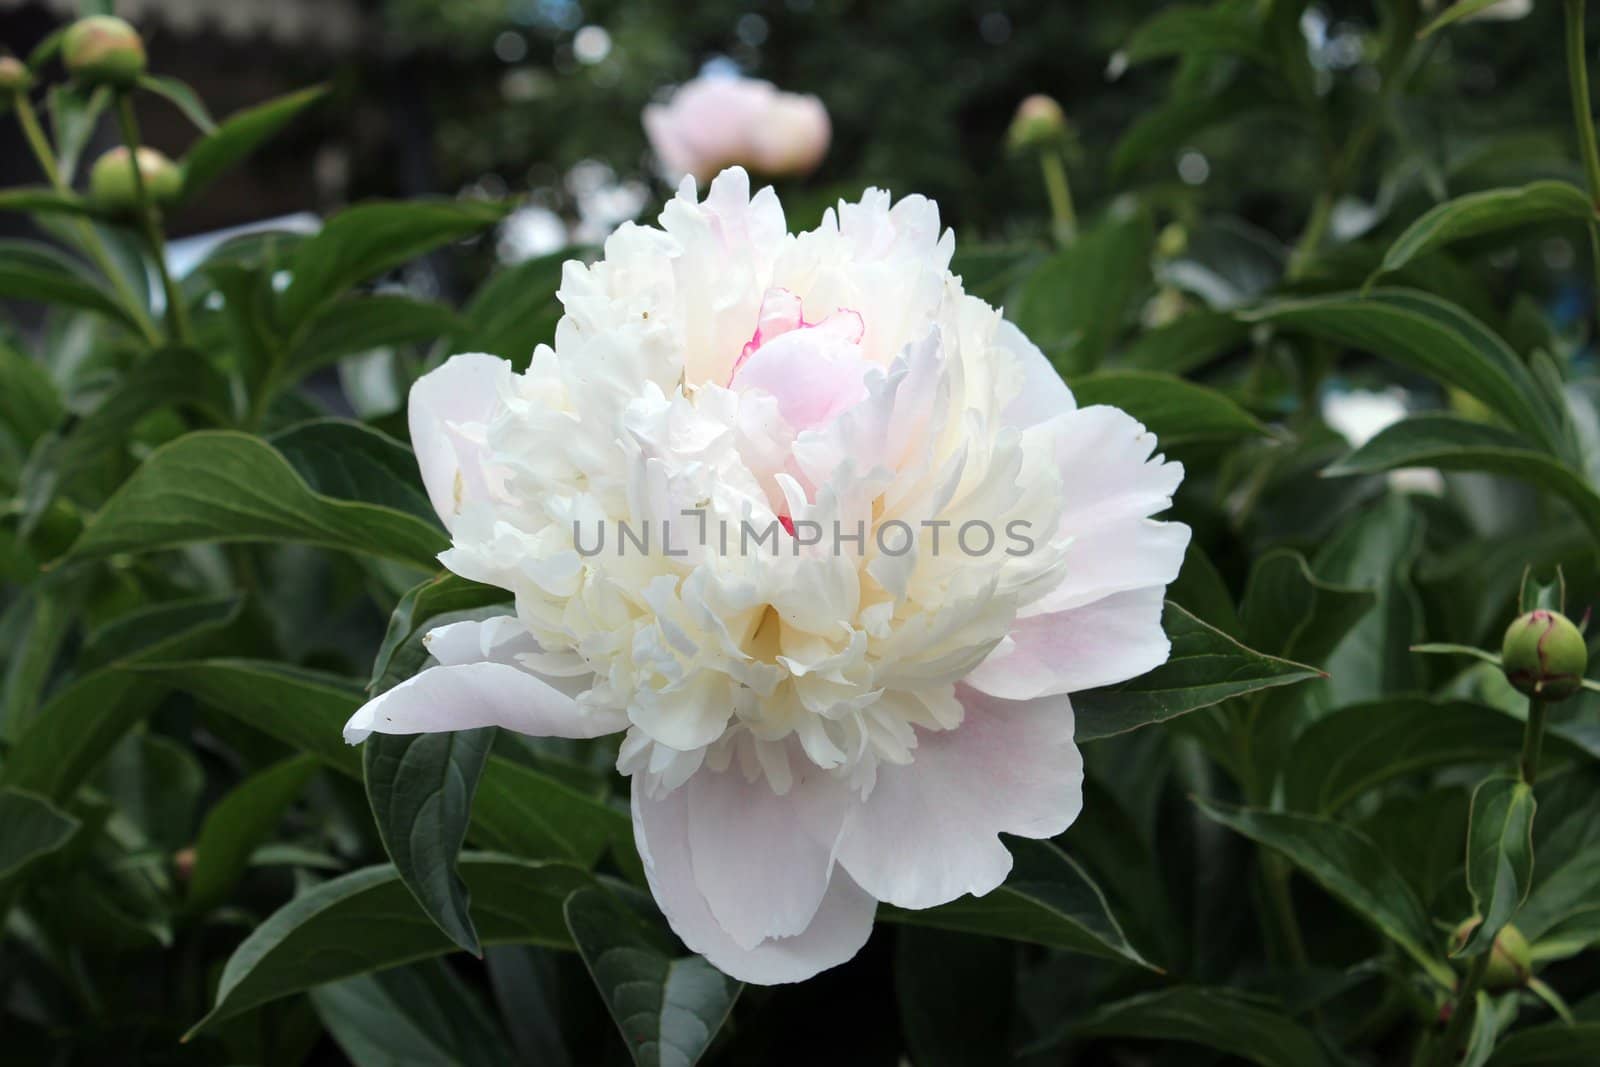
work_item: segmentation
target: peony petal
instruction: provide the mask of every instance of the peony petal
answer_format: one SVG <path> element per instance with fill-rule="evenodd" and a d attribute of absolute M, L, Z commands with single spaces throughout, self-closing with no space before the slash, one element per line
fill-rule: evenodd
<path fill-rule="evenodd" d="M 794 786 L 783 796 L 776 795 L 764 776 L 749 782 L 736 766 L 719 774 L 705 767 L 687 782 L 690 851 L 695 883 L 717 923 L 742 950 L 754 949 L 765 939 L 801 935 L 811 923 L 828 887 L 833 851 L 849 796 L 845 785 L 821 774 Z"/>
<path fill-rule="evenodd" d="M 367 702 L 346 724 L 343 735 L 348 744 L 360 743 L 373 733 L 406 734 L 444 732 L 494 725 L 533 736 L 576 738 L 594 738 L 626 728 L 626 716 L 614 711 L 581 709 L 573 699 L 527 671 L 503 663 L 481 662 L 430 668 Z"/>
<path fill-rule="evenodd" d="M 865 943 L 871 932 L 876 903 L 843 869 L 833 869 L 820 904 L 805 931 L 790 937 L 775 938 L 748 949 L 740 947 L 715 918 L 697 885 L 691 861 L 690 803 L 686 789 L 680 788 L 657 798 L 645 797 L 637 782 L 631 796 L 635 837 L 652 893 L 676 935 L 693 951 L 699 953 L 727 975 L 749 983 L 767 985 L 802 981 L 852 958 Z"/>
<path fill-rule="evenodd" d="M 499 408 L 502 389 L 510 382 L 510 363 L 497 357 L 481 354 L 455 355 L 438 368 L 418 379 L 411 389 L 408 401 L 408 420 L 411 442 L 431 503 L 448 530 L 452 529 L 463 505 L 475 495 L 486 492 L 490 477 L 484 466 L 483 446 L 462 428 L 482 425 Z"/>
<path fill-rule="evenodd" d="M 1149 671 L 1167 660 L 1171 646 L 1161 626 L 1164 586 L 1154 586 L 1117 593 L 1068 611 L 1019 618 L 1008 636 L 965 680 L 966 684 L 991 695 L 1011 700 L 1024 700 L 1076 692 L 1124 681 Z"/>
<path fill-rule="evenodd" d="M 424 647 L 441 664 L 448 666 L 488 661 L 516 665 L 516 656 L 543 652 L 541 647 L 513 615 L 506 615 L 480 621 L 468 620 L 436 627 L 423 636 Z"/>
<path fill-rule="evenodd" d="M 949 902 L 965 894 L 982 895 L 1002 884 L 1013 860 L 997 835 L 1002 832 L 1030 838 L 1049 838 L 1064 831 L 1082 810 L 1082 758 L 1073 741 L 1074 720 L 1069 702 L 1061 697 L 1021 702 L 999 700 L 958 685 L 956 692 L 966 711 L 961 725 L 953 731 L 920 733 L 912 764 L 880 766 L 871 796 L 847 816 L 837 860 L 863 888 L 877 898 L 905 908 L 922 909 Z"/>
<path fill-rule="evenodd" d="M 1025 428 L 1075 409 L 1076 402 L 1067 384 L 1037 346 L 1016 326 L 1008 320 L 1003 320 L 996 330 L 995 345 L 1011 355 L 1021 376 L 1021 391 L 1006 407 L 1001 418 L 1001 424 Z"/>

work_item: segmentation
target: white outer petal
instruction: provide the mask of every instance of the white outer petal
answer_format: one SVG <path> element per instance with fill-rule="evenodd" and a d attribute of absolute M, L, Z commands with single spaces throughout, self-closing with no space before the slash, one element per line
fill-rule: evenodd
<path fill-rule="evenodd" d="M 1024 428 L 1076 409 L 1076 402 L 1067 384 L 1037 346 L 1016 325 L 1004 319 L 996 329 L 995 344 L 1014 356 L 1021 375 L 1021 391 L 1006 407 L 1001 417 L 1002 424 Z"/>
<path fill-rule="evenodd" d="M 1165 586 L 1152 586 L 1114 594 L 1067 611 L 1018 619 L 1007 638 L 965 679 L 966 684 L 993 696 L 1019 701 L 1077 692 L 1132 679 L 1165 662 L 1171 648 L 1161 624 Z"/>
<path fill-rule="evenodd" d="M 1041 840 L 1061 833 L 1074 821 L 1082 807 L 1083 764 L 1073 740 L 1074 718 L 1066 697 L 1011 703 L 960 687 L 956 691 L 967 711 L 961 726 L 950 732 L 921 733 L 912 764 L 880 767 L 872 795 L 848 816 L 838 852 L 839 863 L 873 896 L 901 907 L 919 909 L 941 905 L 966 894 L 983 895 L 1001 885 L 1012 866 L 1012 857 L 997 835 L 1002 832 Z"/>
<path fill-rule="evenodd" d="M 626 728 L 628 722 L 620 713 L 601 710 L 580 710 L 574 699 L 518 667 L 491 661 L 429 668 L 366 703 L 345 725 L 345 742 L 357 745 L 373 733 L 404 734 L 446 732 L 495 725 L 534 737 L 594 738 Z"/>
<path fill-rule="evenodd" d="M 460 425 L 485 423 L 499 407 L 501 389 L 511 378 L 510 363 L 497 357 L 483 354 L 464 354 L 451 357 L 444 364 L 415 381 L 408 396 L 408 422 L 410 438 L 430 501 L 447 529 L 453 529 L 462 506 L 473 493 L 483 491 L 485 477 L 483 448 L 454 429 Z"/>
<path fill-rule="evenodd" d="M 686 791 L 680 788 L 658 798 L 648 798 L 636 782 L 631 799 L 636 842 L 653 896 L 676 934 L 688 946 L 730 977 L 754 984 L 769 985 L 802 981 L 852 958 L 865 943 L 871 932 L 876 903 L 843 869 L 834 868 L 817 911 L 804 931 L 794 936 L 767 940 L 750 949 L 741 948 L 723 927 L 718 924 L 696 884 L 691 861 L 690 806 Z"/>

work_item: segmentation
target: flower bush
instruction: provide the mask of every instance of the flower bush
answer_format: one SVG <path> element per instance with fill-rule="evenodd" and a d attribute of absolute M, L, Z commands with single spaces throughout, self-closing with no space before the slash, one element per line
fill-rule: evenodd
<path fill-rule="evenodd" d="M 138 28 L 100 11 L 0 65 L 0 96 L 40 174 L 0 197 L 40 238 L 0 241 L 0 295 L 27 310 L 0 334 L 0 662 L 0 894 L 6 1058 L 28 1063 L 916 1063 L 1590 1064 L 1600 1059 L 1597 711 L 1585 629 L 1600 588 L 1600 417 L 1592 351 L 1600 166 L 1589 96 L 1585 5 L 1394 1 L 1333 27 L 1322 7 L 1282 3 L 1165 6 L 1106 51 L 1111 77 L 1174 60 L 1164 103 L 1129 123 L 1113 161 L 1084 153 L 1072 102 L 1022 94 L 1003 152 L 1049 214 L 1008 232 L 960 232 L 917 189 L 857 187 L 817 217 L 797 208 L 832 133 L 822 102 L 747 80 L 696 80 L 644 116 L 660 170 L 689 178 L 602 242 L 502 267 L 457 306 L 392 280 L 418 257 L 478 251 L 518 204 L 479 197 L 357 203 L 307 233 L 268 229 L 218 241 L 192 266 L 168 251 L 166 221 L 324 97 L 313 88 L 216 120 L 194 90 L 152 69 Z M 1417 148 L 1411 111 L 1463 41 L 1519 19 L 1551 28 L 1572 97 L 1548 146 Z M 1169 155 L 1184 189 L 1243 167 L 1261 116 L 1320 142 L 1327 162 L 1276 234 L 1218 211 L 1139 163 Z M 143 142 L 134 99 L 161 96 L 194 123 L 194 143 L 170 159 Z M 102 119 L 122 144 L 83 159 Z M 370 377 L 405 403 L 368 403 Z"/>

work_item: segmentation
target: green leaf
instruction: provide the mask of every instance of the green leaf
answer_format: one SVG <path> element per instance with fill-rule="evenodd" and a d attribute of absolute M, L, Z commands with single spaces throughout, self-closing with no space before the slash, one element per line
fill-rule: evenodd
<path fill-rule="evenodd" d="M 292 279 L 280 302 L 282 320 L 292 332 L 308 320 L 313 313 L 358 283 L 403 264 L 438 247 L 476 233 L 500 221 L 513 205 L 480 201 L 415 200 L 402 202 L 373 202 L 350 207 L 327 221 L 322 230 L 297 248 L 290 271 Z"/>
<path fill-rule="evenodd" d="M 471 918 L 466 887 L 455 867 L 466 834 L 474 795 L 497 730 L 491 727 L 447 733 L 407 735 L 374 735 L 363 744 L 364 774 L 367 793 L 382 842 L 395 868 L 422 908 L 457 945 L 481 957 L 482 952 Z"/>
<path fill-rule="evenodd" d="M 138 88 L 154 93 L 166 99 L 179 109 L 203 134 L 210 135 L 218 132 L 216 124 L 202 100 L 194 90 L 179 79 L 165 76 L 147 75 L 138 78 Z"/>
<path fill-rule="evenodd" d="M 421 910 L 393 868 L 386 865 L 359 870 L 316 886 L 299 895 L 260 924 L 234 951 L 223 971 L 211 1011 L 192 1028 L 188 1036 L 253 1007 L 326 983 L 445 954 L 455 946 Z M 483 943 L 570 946 L 562 911 L 563 900 L 590 880 L 584 872 L 563 864 L 530 862 L 491 854 L 463 855 L 459 868 L 472 894 L 475 918 Z"/>
<path fill-rule="evenodd" d="M 1397 271 L 1416 259 L 1434 252 L 1454 242 L 1504 230 L 1517 230 L 1541 223 L 1568 220 L 1587 221 L 1595 218 L 1595 209 L 1584 192 L 1570 183 L 1558 181 L 1538 181 L 1520 187 L 1496 189 L 1465 195 L 1440 204 L 1416 220 L 1398 237 L 1385 254 L 1379 273 Z"/>
<path fill-rule="evenodd" d="M 906 910 L 882 904 L 877 915 L 881 920 L 1029 942 L 1156 970 L 1127 940 L 1098 885 L 1076 861 L 1050 843 L 1025 839 L 1007 840 L 1015 863 L 1004 885 L 982 897 L 964 896 L 947 904 L 924 910 Z"/>
<path fill-rule="evenodd" d="M 1426 37 L 1445 27 L 1483 11 L 1495 5 L 1501 0 L 1458 0 L 1426 25 L 1418 36 Z"/>
<path fill-rule="evenodd" d="M 221 658 L 205 660 L 178 660 L 142 665 L 139 669 L 300 751 L 308 752 L 341 773 L 356 779 L 361 776 L 360 750 L 343 742 L 342 727 L 367 698 L 358 683 L 340 676 L 266 661 Z M 471 840 L 497 851 L 539 859 L 563 859 L 591 867 L 608 845 L 631 847 L 632 827 L 627 815 L 540 772 L 491 755 L 480 780 L 473 810 Z"/>
<path fill-rule="evenodd" d="M 46 244 L 17 240 L 0 240 L 0 297 L 81 308 L 104 316 L 137 332 L 138 327 L 131 315 L 101 286 L 78 260 Z"/>
<path fill-rule="evenodd" d="M 1488 1061 L 1488 1067 L 1589 1067 L 1600 1060 L 1600 1022 L 1580 1022 L 1572 1026 L 1560 1021 L 1515 1031 L 1506 1037 L 1496 1048 Z"/>
<path fill-rule="evenodd" d="M 743 985 L 721 974 L 700 956 L 674 957 L 670 943 L 604 890 L 589 887 L 573 893 L 564 906 L 570 934 L 638 1067 L 692 1067 L 704 1054 L 729 1015 Z"/>
<path fill-rule="evenodd" d="M 302 422 L 270 436 L 269 442 L 316 493 L 343 501 L 356 501 L 411 515 L 432 526 L 437 518 L 423 486 L 414 454 L 407 446 L 367 425 L 347 419 L 323 418 Z"/>
<path fill-rule="evenodd" d="M 459 331 L 464 326 L 461 318 L 445 306 L 391 294 L 350 296 L 328 305 L 310 320 L 305 334 L 287 360 L 284 377 L 290 382 L 343 358 L 376 349 L 430 342 Z M 473 346 L 472 351 L 484 350 Z"/>
<path fill-rule="evenodd" d="M 1248 339 L 1249 327 L 1230 314 L 1202 309 L 1184 315 L 1168 325 L 1141 333 L 1125 348 L 1116 364 L 1127 369 L 1157 371 L 1172 374 L 1185 374 L 1243 344 Z"/>
<path fill-rule="evenodd" d="M 1600 899 L 1596 898 L 1594 887 L 1600 883 L 1600 849 L 1591 845 L 1580 849 L 1567 860 L 1551 869 L 1539 869 L 1540 879 L 1517 914 L 1516 925 L 1532 945 L 1533 959 L 1543 961 L 1569 958 L 1600 942 Z"/>
<path fill-rule="evenodd" d="M 244 779 L 211 807 L 203 822 L 194 846 L 194 863 L 184 907 L 192 913 L 204 912 L 222 903 L 247 868 L 252 853 L 272 835 L 290 804 L 297 798 L 318 766 L 316 759 L 304 754 L 285 759 Z"/>
<path fill-rule="evenodd" d="M 0 396 L 6 397 L 6 403 L 0 407 L 0 426 L 5 427 L 23 450 L 29 448 L 43 435 L 58 424 L 66 411 L 54 384 L 44 366 L 4 343 L 0 343 Z"/>
<path fill-rule="evenodd" d="M 303 110 L 323 97 L 327 91 L 326 87 L 318 86 L 289 94 L 231 115 L 212 132 L 197 142 L 182 160 L 184 178 L 182 200 L 190 200 L 271 137 Z"/>
<path fill-rule="evenodd" d="M 100 214 L 91 202 L 74 194 L 58 192 L 48 187 L 14 187 L 0 190 L 0 212 L 34 213 L 45 215 L 61 214 L 82 217 L 95 217 Z"/>
<path fill-rule="evenodd" d="M 34 861 L 59 849 L 73 836 L 80 824 L 78 819 L 59 810 L 44 797 L 18 789 L 0 789 L 0 885 Z"/>
<path fill-rule="evenodd" d="M 323 985 L 310 991 L 310 999 L 330 1034 L 355 1067 L 398 1067 L 402 1065 L 449 1064 L 453 1067 L 504 1067 L 519 1061 L 477 995 L 443 961 L 434 960 Z"/>
<path fill-rule="evenodd" d="M 1134 297 L 1148 277 L 1149 220 L 1143 214 L 1122 218 L 1110 218 L 1083 232 L 1072 245 L 1044 262 L 1026 278 L 1008 315 L 1065 376 L 1081 375 L 1097 368 L 1105 352 L 1124 327 Z"/>
<path fill-rule="evenodd" d="M 1065 1027 L 1065 1034 L 1075 1037 L 1124 1037 L 1185 1042 L 1205 1046 L 1266 1067 L 1316 1067 L 1332 1062 L 1312 1032 L 1287 1016 L 1231 989 L 1182 986 L 1138 996 L 1104 1006 Z"/>
<path fill-rule="evenodd" d="M 1514 432 L 1493 425 L 1449 415 L 1421 415 L 1394 424 L 1325 470 L 1327 476 L 1371 474 L 1403 467 L 1430 466 L 1445 470 L 1478 471 L 1517 478 L 1562 497 L 1596 537 L 1600 535 L 1600 497 L 1585 477 Z"/>
<path fill-rule="evenodd" d="M 496 272 L 474 295 L 465 312 L 465 327 L 449 342 L 448 351 L 484 352 L 506 358 L 519 367 L 525 367 L 538 343 L 552 343 L 556 324 L 564 311 L 556 296 L 566 262 L 576 258 L 576 251 L 570 249 L 529 260 Z"/>
<path fill-rule="evenodd" d="M 287 541 L 307 543 L 428 566 L 448 543 L 441 529 L 412 514 L 374 504 L 336 499 L 315 492 L 278 451 L 262 439 L 229 430 L 191 433 L 156 450 L 90 521 L 70 553 L 76 559 L 95 559 L 126 552 L 144 552 L 200 542 Z"/>
<path fill-rule="evenodd" d="M 1532 830 L 1536 804 L 1532 788 L 1515 777 L 1497 776 L 1485 780 L 1474 792 L 1469 816 L 1466 876 L 1476 912 L 1483 919 L 1456 954 L 1471 956 L 1487 951 L 1503 926 L 1510 921 L 1530 892 L 1534 864 Z"/>
<path fill-rule="evenodd" d="M 1232 806 L 1196 798 L 1195 803 L 1205 815 L 1254 841 L 1283 854 L 1292 863 L 1414 959 L 1431 976 L 1448 987 L 1456 981 L 1450 966 L 1441 958 L 1429 917 L 1413 891 L 1369 837 L 1347 824 L 1313 816 Z"/>
<path fill-rule="evenodd" d="M 1323 663 L 1353 626 L 1378 604 L 1373 591 L 1326 583 L 1313 574 L 1304 557 L 1292 550 L 1278 549 L 1261 556 L 1252 568 L 1244 597 L 1243 617 L 1245 628 L 1243 640 L 1252 648 L 1314 664 Z"/>
<path fill-rule="evenodd" d="M 1245 5 L 1214 4 L 1210 6 L 1186 5 L 1167 6 L 1142 24 L 1124 49 L 1129 65 L 1157 58 L 1204 55 L 1232 55 L 1250 58 L 1265 64 L 1273 62 L 1260 28 Z"/>
<path fill-rule="evenodd" d="M 1168 662 L 1143 676 L 1118 686 L 1073 694 L 1077 741 L 1083 743 L 1119 734 L 1207 707 L 1232 697 L 1320 677 L 1314 668 L 1254 651 L 1174 603 L 1168 602 L 1163 620 L 1172 648 Z"/>
<path fill-rule="evenodd" d="M 1515 755 L 1521 743 L 1523 725 L 1495 709 L 1465 701 L 1432 701 L 1418 697 L 1394 697 L 1342 707 L 1312 724 L 1296 740 L 1283 774 L 1290 807 L 1311 813 L 1332 815 L 1370 790 L 1400 777 L 1448 766 L 1499 762 Z"/>
<path fill-rule="evenodd" d="M 510 602 L 510 594 L 503 590 L 469 581 L 447 571 L 419 584 L 403 595 L 391 615 L 385 635 L 374 663 L 368 691 L 371 696 L 381 693 L 416 673 L 428 656 L 420 640 L 436 617 Z"/>
<path fill-rule="evenodd" d="M 1566 445 L 1557 429 L 1561 418 L 1522 361 L 1505 343 L 1462 309 L 1436 297 L 1413 290 L 1384 288 L 1367 295 L 1344 294 L 1274 301 L 1239 315 L 1247 322 L 1267 322 L 1291 331 L 1338 343 L 1393 361 L 1405 368 L 1458 387 L 1505 417 L 1513 426 L 1558 455 Z"/>
<path fill-rule="evenodd" d="M 70 797 L 78 786 L 134 723 L 159 704 L 162 688 L 132 669 L 151 658 L 199 654 L 238 618 L 242 602 L 237 596 L 165 603 L 135 612 L 119 621 L 119 635 L 103 640 L 118 652 L 110 664 L 86 674 L 56 691 L 19 737 L 0 770 L 0 784 L 30 791 L 58 803 Z"/>
<path fill-rule="evenodd" d="M 1140 371 L 1112 370 L 1077 378 L 1069 383 L 1080 408 L 1104 403 L 1121 408 L 1136 418 L 1167 447 L 1197 441 L 1224 441 L 1253 436 L 1270 436 L 1272 431 L 1223 393 L 1168 374 Z"/>

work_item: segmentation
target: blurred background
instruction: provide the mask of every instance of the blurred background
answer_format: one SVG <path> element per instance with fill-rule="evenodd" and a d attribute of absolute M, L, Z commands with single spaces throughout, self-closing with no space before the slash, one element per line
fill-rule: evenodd
<path fill-rule="evenodd" d="M 1060 100 L 1072 127 L 1068 166 L 1081 209 L 1133 191 L 1183 217 L 1224 212 L 1257 228 L 1262 238 L 1291 242 L 1326 169 L 1325 146 L 1357 134 L 1353 128 L 1312 130 L 1270 93 L 1230 77 L 1226 95 L 1215 92 L 1218 75 L 1171 94 L 1169 64 L 1128 64 L 1120 52 L 1138 24 L 1164 5 L 1144 0 L 1111 3 L 991 2 L 987 0 L 714 0 L 672 5 L 623 0 L 123 0 L 117 10 L 142 28 L 154 68 L 191 83 L 217 116 L 316 81 L 332 85 L 334 94 L 234 179 L 169 220 L 178 237 L 305 212 L 321 215 L 359 198 L 434 195 L 526 196 L 527 208 L 504 226 L 493 253 L 510 261 L 599 240 L 624 218 L 650 217 L 669 190 L 639 120 L 645 106 L 700 73 L 740 73 L 821 98 L 832 120 L 832 145 L 816 173 L 783 189 L 792 226 L 811 225 L 824 206 L 869 184 L 932 196 L 963 241 L 1036 240 L 1048 210 L 1035 162 L 1005 153 L 1005 133 L 1020 99 L 1041 92 Z M 1350 232 L 1449 193 L 1568 171 L 1561 159 L 1566 91 L 1561 65 L 1549 61 L 1560 30 L 1558 4 L 1522 19 L 1484 22 L 1436 39 L 1397 113 L 1404 128 L 1383 139 L 1381 184 L 1354 189 L 1336 224 Z M 1374 4 L 1316 3 L 1300 19 L 1319 91 L 1348 95 L 1351 115 L 1368 113 L 1377 87 Z M 75 0 L 0 0 L 0 40 L 20 55 L 73 15 Z M 176 159 L 195 134 L 177 109 L 147 94 L 139 102 L 147 139 Z M 0 123 L 0 186 L 38 180 L 14 126 Z M 115 141 L 109 122 L 85 158 Z M 472 280 L 438 278 L 447 290 Z"/>

